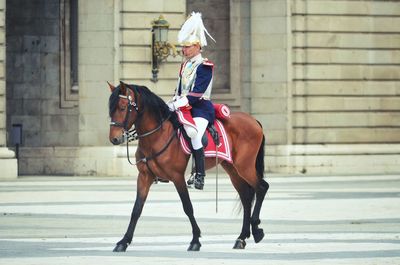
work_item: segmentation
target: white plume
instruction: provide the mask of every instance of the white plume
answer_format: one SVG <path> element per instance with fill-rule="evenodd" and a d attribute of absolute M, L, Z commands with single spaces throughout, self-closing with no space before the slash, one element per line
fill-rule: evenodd
<path fill-rule="evenodd" d="M 214 38 L 209 34 L 203 23 L 201 13 L 197 12 L 192 12 L 190 17 L 186 20 L 178 34 L 178 42 L 183 45 L 193 44 L 195 43 L 199 43 L 202 47 L 207 45 L 206 34 L 215 42 L 216 42 Z"/>

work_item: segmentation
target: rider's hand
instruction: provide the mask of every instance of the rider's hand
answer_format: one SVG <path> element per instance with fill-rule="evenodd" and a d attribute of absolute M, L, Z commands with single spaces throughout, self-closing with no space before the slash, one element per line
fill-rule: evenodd
<path fill-rule="evenodd" d="M 179 98 L 174 101 L 173 104 L 175 109 L 179 109 L 178 108 L 187 106 L 189 104 L 188 100 L 186 96 L 183 96 Z"/>
<path fill-rule="evenodd" d="M 170 110 L 171 111 L 175 111 L 176 109 L 174 105 L 174 101 L 172 100 L 173 101 L 169 101 L 166 103 Z"/>

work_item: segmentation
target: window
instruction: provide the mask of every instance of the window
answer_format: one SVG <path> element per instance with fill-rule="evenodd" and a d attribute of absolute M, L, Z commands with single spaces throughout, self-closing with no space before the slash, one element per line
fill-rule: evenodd
<path fill-rule="evenodd" d="M 78 106 L 78 93 L 79 89 L 78 84 L 78 0 L 60 0 L 60 108 L 72 108 Z"/>

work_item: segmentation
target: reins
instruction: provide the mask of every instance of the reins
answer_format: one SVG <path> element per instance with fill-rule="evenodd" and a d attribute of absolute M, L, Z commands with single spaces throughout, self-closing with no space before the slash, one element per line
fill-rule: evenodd
<path fill-rule="evenodd" d="M 136 128 L 132 129 L 129 130 L 127 134 L 129 142 L 139 140 L 137 139 L 143 138 L 152 134 L 159 130 L 162 126 L 163 123 L 171 117 L 171 114 L 169 114 L 169 116 L 160 123 L 159 126 L 152 130 L 148 132 L 144 133 L 140 135 L 137 134 Z"/>
<path fill-rule="evenodd" d="M 171 113 L 166 119 L 162 120 L 158 127 L 150 131 L 140 135 L 137 134 L 136 128 L 129 130 L 128 133 L 125 133 L 126 142 L 127 150 L 127 154 L 128 162 L 132 165 L 136 165 L 141 162 L 145 162 L 151 172 L 154 176 L 154 174 L 149 167 L 147 162 L 154 159 L 163 153 L 168 147 L 176 135 L 176 131 L 174 129 L 174 131 L 167 142 L 161 150 L 149 157 L 145 157 L 138 160 L 134 163 L 131 162 L 129 152 L 129 142 L 135 141 L 150 135 L 156 132 L 160 129 L 161 129 L 164 122 L 168 120 L 171 116 Z"/>

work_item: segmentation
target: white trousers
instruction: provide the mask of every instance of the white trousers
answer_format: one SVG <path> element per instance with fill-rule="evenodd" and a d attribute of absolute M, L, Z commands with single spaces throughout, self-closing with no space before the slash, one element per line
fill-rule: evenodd
<path fill-rule="evenodd" d="M 204 118 L 200 117 L 194 117 L 193 119 L 196 125 L 197 129 L 197 134 L 192 138 L 191 139 L 192 145 L 194 150 L 197 150 L 203 147 L 202 142 L 203 141 L 201 141 L 208 124 L 208 120 Z"/>

